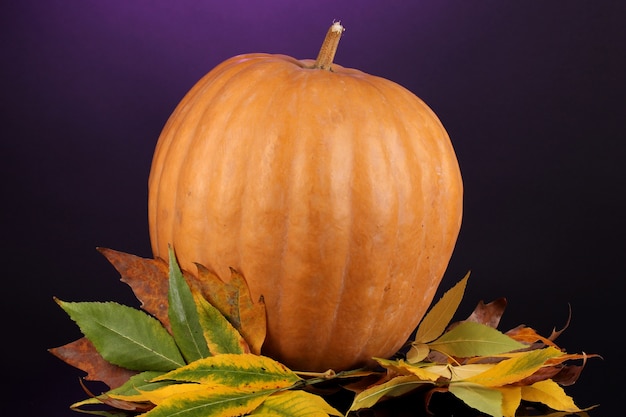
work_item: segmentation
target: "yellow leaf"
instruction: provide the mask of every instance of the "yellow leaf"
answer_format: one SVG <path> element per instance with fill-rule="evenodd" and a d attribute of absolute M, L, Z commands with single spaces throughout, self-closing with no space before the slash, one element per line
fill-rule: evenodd
<path fill-rule="evenodd" d="M 445 330 L 455 313 L 463 297 L 469 275 L 469 272 L 462 280 L 444 294 L 440 300 L 432 307 L 428 314 L 424 317 L 417 330 L 415 338 L 415 342 L 420 343 L 426 343 L 432 341 L 441 335 Z"/>
<path fill-rule="evenodd" d="M 159 400 L 159 404 L 152 410 L 141 416 L 148 417 L 167 417 L 178 416 L 201 417 L 220 417 L 245 415 L 251 412 L 264 402 L 276 390 L 244 391 L 226 387 L 211 388 L 197 383 L 202 389 L 178 393 Z"/>
<path fill-rule="evenodd" d="M 159 405 L 169 398 L 176 397 L 183 395 L 191 395 L 198 392 L 205 392 L 209 389 L 201 384 L 193 383 L 186 383 L 182 384 L 174 384 L 163 387 L 156 390 L 146 391 L 142 391 L 139 396 L 134 396 L 123 398 L 119 398 L 112 395 L 113 398 L 124 399 L 131 401 L 142 401 L 138 398 L 143 398 L 144 401 L 149 401 L 156 405 Z"/>
<path fill-rule="evenodd" d="M 421 343 L 413 343 L 409 349 L 406 354 L 406 358 L 409 363 L 415 363 L 423 361 L 429 355 L 430 349 L 427 344 Z"/>
<path fill-rule="evenodd" d="M 517 386 L 509 386 L 505 387 L 501 387 L 495 388 L 502 393 L 502 411 L 503 417 L 515 417 L 518 408 L 521 402 L 521 387 Z"/>
<path fill-rule="evenodd" d="M 521 395 L 523 400 L 542 403 L 554 410 L 558 411 L 577 412 L 582 411 L 575 404 L 572 398 L 565 394 L 564 390 L 555 382 L 551 380 L 544 380 L 535 383 L 529 386 L 525 386 L 521 387 Z"/>
<path fill-rule="evenodd" d="M 348 412 L 366 408 L 370 408 L 384 397 L 396 397 L 405 394 L 426 384 L 432 384 L 432 382 L 427 382 L 412 375 L 405 376 L 398 376 L 382 384 L 375 385 L 361 392 L 356 395 Z"/>
<path fill-rule="evenodd" d="M 450 380 L 451 375 L 447 365 L 435 365 L 423 367 L 410 364 L 402 360 L 395 361 L 384 359 L 375 359 L 380 365 L 401 375 L 413 375 L 419 378 L 420 380 L 434 382 L 443 377 Z"/>
<path fill-rule="evenodd" d="M 452 381 L 458 381 L 465 380 L 474 376 L 482 373 L 496 365 L 493 364 L 466 364 L 468 365 L 450 366 L 451 378 Z"/>
<path fill-rule="evenodd" d="M 233 388 L 249 390 L 258 390 L 288 388 L 301 379 L 298 376 L 283 365 L 267 357 L 250 354 L 222 354 L 195 361 L 187 365 L 157 377 L 152 381 L 161 381 L 172 380 L 184 382 L 195 382 L 212 386 L 227 386 Z"/>
<path fill-rule="evenodd" d="M 342 416 L 342 413 L 331 406 L 321 397 L 305 391 L 283 391 L 270 396 L 256 409 L 250 415 L 256 417 L 315 417 Z"/>
<path fill-rule="evenodd" d="M 561 351 L 552 347 L 528 351 L 522 354 L 500 362 L 484 372 L 466 379 L 466 381 L 476 383 L 490 387 L 496 387 L 514 383 L 523 379 L 531 375 L 538 370 L 550 359 L 562 355 Z"/>

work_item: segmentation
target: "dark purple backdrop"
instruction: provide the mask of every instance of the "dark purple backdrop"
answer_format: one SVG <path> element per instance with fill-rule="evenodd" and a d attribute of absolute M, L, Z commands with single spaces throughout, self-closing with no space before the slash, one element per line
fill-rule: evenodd
<path fill-rule="evenodd" d="M 565 323 L 570 302 L 574 313 L 571 326 L 558 341 L 570 352 L 600 352 L 606 360 L 592 360 L 576 385 L 568 390 L 582 406 L 603 402 L 605 406 L 591 416 L 608 415 L 621 385 L 624 354 L 617 341 L 623 327 L 625 200 L 625 149 L 626 3 L 621 1 L 417 1 L 274 1 L 50 0 L 1 2 L 0 11 L 2 206 L 3 312 L 2 373 L 4 379 L 2 414 L 70 416 L 67 405 L 84 397 L 77 381 L 82 374 L 45 352 L 80 337 L 78 329 L 52 300 L 53 295 L 69 301 L 113 300 L 136 306 L 132 293 L 94 247 L 104 246 L 148 257 L 150 253 L 147 226 L 147 181 L 152 153 L 161 128 L 183 94 L 208 70 L 232 55 L 249 52 L 283 53 L 300 58 L 313 58 L 332 19 L 340 19 L 347 28 L 335 62 L 399 82 L 425 100 L 441 118 L 455 144 L 466 189 L 464 226 L 441 290 L 451 287 L 471 268 L 472 274 L 461 315 L 468 314 L 476 302 L 506 296 L 509 302 L 502 329 L 525 323 L 545 334 Z"/>

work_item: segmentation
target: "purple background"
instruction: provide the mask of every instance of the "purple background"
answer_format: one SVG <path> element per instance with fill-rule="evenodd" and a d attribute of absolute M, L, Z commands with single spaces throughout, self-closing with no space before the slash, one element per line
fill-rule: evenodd
<path fill-rule="evenodd" d="M 228 57 L 245 52 L 283 53 L 299 58 L 313 58 L 332 19 L 340 19 L 347 28 L 335 62 L 399 82 L 426 101 L 442 119 L 455 145 L 465 182 L 465 216 L 461 235 L 440 291 L 446 290 L 471 269 L 472 275 L 461 313 L 466 316 L 478 301 L 506 296 L 510 302 L 502 324 L 504 330 L 524 322 L 545 334 L 565 323 L 570 302 L 574 313 L 571 325 L 558 341 L 570 352 L 598 352 L 606 358 L 589 362 L 579 382 L 567 390 L 583 406 L 601 402 L 605 406 L 591 416 L 607 415 L 622 377 L 624 349 L 618 349 L 623 317 L 624 278 L 625 184 L 626 3 L 619 1 L 296 1 L 47 0 L 3 2 L 0 7 L 1 135 L 3 298 L 2 374 L 10 393 L 3 387 L 3 414 L 70 416 L 69 404 L 84 397 L 78 382 L 81 373 L 51 356 L 45 350 L 80 338 L 77 327 L 52 300 L 53 295 L 69 301 L 113 300 L 136 306 L 136 299 L 95 247 L 102 246 L 150 257 L 147 223 L 147 181 L 152 153 L 161 128 L 178 101 L 203 74 Z"/>

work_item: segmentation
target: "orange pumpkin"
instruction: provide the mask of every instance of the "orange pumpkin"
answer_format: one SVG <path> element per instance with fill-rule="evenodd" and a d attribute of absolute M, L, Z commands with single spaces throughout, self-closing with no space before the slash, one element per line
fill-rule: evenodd
<path fill-rule="evenodd" d="M 372 357 L 389 357 L 401 348 L 428 308 L 452 254 L 462 219 L 462 182 L 456 157 L 447 133 L 432 110 L 408 90 L 388 80 L 331 63 L 343 28 L 337 23 L 331 27 L 317 60 L 298 60 L 284 55 L 250 54 L 230 58 L 209 72 L 186 94 L 165 125 L 155 151 L 149 181 L 149 225 L 153 255 L 167 260 L 168 244 L 174 247 L 182 268 L 194 274 L 196 262 L 210 268 L 226 280 L 231 266 L 245 275 L 254 298 L 264 296 L 269 330 L 262 352 L 300 371 L 342 370 L 368 364 Z"/>

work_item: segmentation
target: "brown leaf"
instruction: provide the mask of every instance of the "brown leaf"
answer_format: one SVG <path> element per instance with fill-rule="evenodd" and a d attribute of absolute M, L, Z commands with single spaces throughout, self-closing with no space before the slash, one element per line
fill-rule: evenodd
<path fill-rule="evenodd" d="M 112 389 L 116 388 L 124 384 L 129 378 L 138 372 L 133 371 L 111 364 L 103 359 L 94 346 L 88 339 L 84 337 L 73 342 L 60 347 L 49 349 L 52 354 L 70 365 L 86 372 L 87 374 L 86 379 L 92 381 L 102 381 Z"/>
<path fill-rule="evenodd" d="M 506 298 L 500 298 L 486 304 L 481 300 L 466 321 L 471 321 L 486 325 L 494 328 L 498 327 L 501 318 L 507 305 L 507 301 Z"/>
<path fill-rule="evenodd" d="M 227 318 L 249 344 L 251 352 L 255 354 L 260 354 L 261 347 L 265 339 L 267 326 L 266 319 L 265 305 L 262 298 L 256 303 L 252 300 L 247 282 L 242 274 L 231 268 L 231 275 L 230 280 L 226 282 L 222 281 L 216 273 L 201 265 L 197 265 L 198 269 L 198 277 L 195 283 L 199 288 L 203 296 Z"/>
<path fill-rule="evenodd" d="M 169 268 L 166 261 L 159 259 L 149 259 L 105 248 L 97 248 L 103 254 L 121 275 L 121 281 L 129 285 L 140 302 L 143 309 L 154 316 L 170 331 L 168 312 Z"/>
<path fill-rule="evenodd" d="M 221 312 L 242 335 L 250 347 L 252 353 L 259 354 L 266 335 L 266 316 L 265 307 L 262 297 L 257 303 L 252 300 L 246 280 L 240 273 L 232 268 L 230 280 L 226 282 L 222 281 L 218 275 L 204 266 L 197 264 L 197 271 L 195 275 L 187 271 L 182 271 L 190 287 L 194 290 L 198 290 L 207 301 Z M 169 267 L 167 262 L 159 258 L 153 259 L 148 259 L 106 248 L 97 248 L 109 260 L 120 274 L 122 281 L 129 285 L 140 302 L 143 309 L 157 318 L 167 329 L 171 331 L 168 314 Z"/>

